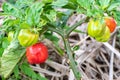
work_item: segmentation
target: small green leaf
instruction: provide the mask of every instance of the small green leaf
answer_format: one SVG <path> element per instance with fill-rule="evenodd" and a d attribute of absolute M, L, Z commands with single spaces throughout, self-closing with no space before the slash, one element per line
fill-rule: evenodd
<path fill-rule="evenodd" d="M 43 3 L 49 3 L 53 2 L 53 0 L 42 0 Z"/>
<path fill-rule="evenodd" d="M 75 10 L 76 9 L 78 5 L 77 4 L 77 0 L 68 0 L 68 3 L 64 6 L 63 7 L 63 8 L 68 9 Z"/>
<path fill-rule="evenodd" d="M 117 25 L 119 25 L 120 27 L 120 11 L 115 10 L 114 12 L 113 10 L 113 14 L 116 21 L 117 21 Z"/>
<path fill-rule="evenodd" d="M 16 0 L 15 6 L 20 9 L 24 9 L 29 6 L 31 6 L 34 2 L 36 0 Z"/>
<path fill-rule="evenodd" d="M 54 42 L 53 40 L 53 43 L 55 47 L 56 50 L 60 56 L 63 56 L 65 52 L 63 52 L 65 51 L 61 49 L 59 44 L 57 43 L 59 42 Z"/>
<path fill-rule="evenodd" d="M 7 48 L 9 44 L 9 42 L 6 36 L 4 39 L 3 37 L 2 48 Z"/>
<path fill-rule="evenodd" d="M 59 16 L 60 20 L 58 22 L 58 26 L 63 28 L 64 27 L 65 27 L 68 20 L 71 15 L 72 15 L 73 11 L 72 10 L 68 10 L 63 13 L 60 13 L 61 16 Z"/>
<path fill-rule="evenodd" d="M 4 48 L 0 48 L 0 56 L 1 58 L 4 50 Z"/>
<path fill-rule="evenodd" d="M 14 4 L 16 0 L 8 0 L 8 2 Z"/>
<path fill-rule="evenodd" d="M 20 28 L 23 29 L 29 29 L 30 28 L 30 24 L 29 26 L 26 22 L 24 22 L 20 24 Z"/>
<path fill-rule="evenodd" d="M 8 27 L 10 29 L 14 28 L 14 27 L 19 24 L 20 20 L 18 19 L 8 19 L 8 18 L 4 20 L 3 25 L 2 27 L 6 29 L 7 31 Z M 17 26 L 17 27 L 18 27 L 19 26 Z"/>
<path fill-rule="evenodd" d="M 46 38 L 52 41 L 58 42 L 59 40 L 59 38 L 55 36 L 50 33 L 46 32 L 45 35 Z"/>
<path fill-rule="evenodd" d="M 96 4 L 94 0 L 77 0 L 77 1 L 79 5 L 76 10 L 77 10 L 78 13 L 83 14 L 84 14 L 89 17 L 96 17 L 94 16 L 100 17 L 98 16 L 103 15 L 101 9 L 100 10 L 97 4 Z"/>
<path fill-rule="evenodd" d="M 5 13 L 9 15 L 16 16 L 14 17 L 22 18 L 22 16 L 20 12 L 14 5 L 7 3 L 3 3 L 2 8 L 4 12 Z"/>
<path fill-rule="evenodd" d="M 78 4 L 83 8 L 86 9 L 90 9 L 90 7 L 91 7 L 93 2 L 95 1 L 93 0 L 77 0 Z"/>
<path fill-rule="evenodd" d="M 103 10 L 107 8 L 109 6 L 110 0 L 99 0 L 100 6 Z"/>
<path fill-rule="evenodd" d="M 65 6 L 68 2 L 68 0 L 58 0 L 54 2 L 53 1 L 52 5 L 59 7 Z"/>
<path fill-rule="evenodd" d="M 76 9 L 77 13 L 82 14 L 80 13 L 85 14 L 86 12 L 86 10 L 84 8 L 78 7 Z"/>
<path fill-rule="evenodd" d="M 39 23 L 38 26 L 41 30 L 43 28 L 41 27 L 47 24 L 47 22 L 49 21 L 41 18 Z"/>
<path fill-rule="evenodd" d="M 54 35 L 53 35 L 49 33 L 45 33 L 45 37 L 50 40 L 52 41 L 53 45 L 54 46 L 56 51 L 57 51 L 59 55 L 63 56 L 64 55 L 64 51 L 60 48 L 59 43 L 58 45 L 59 38 Z"/>
<path fill-rule="evenodd" d="M 27 24 L 31 25 L 29 26 L 34 26 L 39 24 L 40 20 L 40 17 L 42 11 L 44 10 L 41 8 L 45 5 L 42 3 L 35 2 L 37 3 L 33 3 L 30 8 L 29 7 L 26 11 L 26 18 Z"/>
<path fill-rule="evenodd" d="M 112 3 L 107 10 L 109 11 L 113 11 L 111 10 L 115 9 L 120 6 L 120 3 Z"/>
<path fill-rule="evenodd" d="M 75 51 L 79 49 L 80 47 L 81 46 L 77 45 L 75 46 L 74 46 L 72 50 Z"/>
<path fill-rule="evenodd" d="M 48 80 L 46 78 L 42 77 L 41 76 L 36 74 L 30 67 L 27 63 L 23 63 L 20 67 L 23 73 L 32 78 L 32 80 Z"/>
<path fill-rule="evenodd" d="M 19 77 L 19 70 L 18 65 L 16 65 L 13 71 L 16 78 L 18 79 Z"/>
<path fill-rule="evenodd" d="M 56 21 L 57 17 L 57 15 L 56 11 L 52 10 L 49 10 L 51 11 L 47 14 L 46 15 L 48 19 L 52 22 Z"/>
<path fill-rule="evenodd" d="M 73 31 L 79 33 L 84 33 L 84 34 L 86 33 L 80 30 L 76 29 Z"/>

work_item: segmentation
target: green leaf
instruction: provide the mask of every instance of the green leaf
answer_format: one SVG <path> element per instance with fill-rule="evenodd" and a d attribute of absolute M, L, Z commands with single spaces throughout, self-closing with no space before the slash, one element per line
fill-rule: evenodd
<path fill-rule="evenodd" d="M 22 8 L 26 9 L 25 8 L 32 5 L 35 0 L 16 0 L 15 6 L 20 9 L 24 9 Z"/>
<path fill-rule="evenodd" d="M 65 6 L 68 2 L 68 0 L 58 0 L 54 2 L 53 1 L 52 5 L 59 7 Z"/>
<path fill-rule="evenodd" d="M 16 79 L 20 78 L 19 77 L 19 70 L 18 65 L 16 65 L 13 71 Z"/>
<path fill-rule="evenodd" d="M 113 11 L 113 13 L 114 17 L 117 22 L 117 26 L 118 24 L 120 27 L 120 11 L 115 11 L 117 10 Z"/>
<path fill-rule="evenodd" d="M 6 12 L 7 15 L 11 15 L 14 16 L 18 18 L 22 18 L 21 11 L 20 13 L 19 9 L 17 9 L 14 5 L 7 3 L 3 3 L 2 8 L 5 14 Z"/>
<path fill-rule="evenodd" d="M 86 14 L 90 17 L 92 16 L 96 18 L 98 18 L 104 15 L 104 11 L 102 9 L 98 8 L 93 8 L 89 10 L 89 12 L 88 10 Z M 90 13 L 90 14 L 89 15 L 89 13 Z"/>
<path fill-rule="evenodd" d="M 39 23 L 38 26 L 41 31 L 43 27 L 43 26 L 47 24 L 48 20 L 43 19 L 41 18 Z"/>
<path fill-rule="evenodd" d="M 7 48 L 9 44 L 9 42 L 6 36 L 4 39 L 3 37 L 2 48 Z"/>
<path fill-rule="evenodd" d="M 37 3 L 33 3 L 30 8 L 27 9 L 26 14 L 26 20 L 29 25 L 32 26 L 38 25 L 40 21 L 40 16 L 43 10 L 42 7 L 45 5 L 43 3 L 35 2 Z"/>
<path fill-rule="evenodd" d="M 75 51 L 79 49 L 80 47 L 81 46 L 77 45 L 73 47 L 72 50 Z"/>
<path fill-rule="evenodd" d="M 76 9 L 78 5 L 77 4 L 75 1 L 73 2 L 69 0 L 69 2 L 64 6 L 62 8 L 74 10 Z"/>
<path fill-rule="evenodd" d="M 67 4 L 63 6 L 63 8 L 75 10 L 77 8 L 78 4 L 77 5 L 77 0 L 68 0 L 68 3 Z"/>
<path fill-rule="evenodd" d="M 54 35 L 53 35 L 49 33 L 45 33 L 45 37 L 51 41 L 52 41 L 53 45 L 55 48 L 55 49 L 59 54 L 59 55 L 63 56 L 64 55 L 64 51 L 60 48 L 59 43 L 58 45 L 59 38 Z"/>
<path fill-rule="evenodd" d="M 118 3 L 112 3 L 107 10 L 110 11 L 114 10 L 115 9 L 120 6 L 120 2 Z"/>
<path fill-rule="evenodd" d="M 51 34 L 53 33 L 50 33 L 46 32 L 45 34 L 45 38 L 46 38 L 52 41 L 58 42 L 59 40 L 59 38 L 53 35 Z"/>
<path fill-rule="evenodd" d="M 97 18 L 103 16 L 104 14 L 104 10 L 101 9 L 99 5 L 99 0 L 94 1 L 94 0 L 85 1 L 83 0 L 77 0 L 80 5 L 78 6 L 77 11 L 79 13 L 85 14 L 86 16 L 91 17 Z"/>
<path fill-rule="evenodd" d="M 83 8 L 86 9 L 90 9 L 90 7 L 91 7 L 94 0 L 77 0 L 78 4 Z"/>
<path fill-rule="evenodd" d="M 59 16 L 60 20 L 58 22 L 58 26 L 63 28 L 64 27 L 65 27 L 68 20 L 71 15 L 72 15 L 73 11 L 74 10 L 68 10 L 65 12 L 60 14 L 63 16 Z"/>
<path fill-rule="evenodd" d="M 20 67 L 23 73 L 32 78 L 32 80 L 48 80 L 46 78 L 42 77 L 41 76 L 36 74 L 30 67 L 27 63 L 23 63 Z"/>
<path fill-rule="evenodd" d="M 8 18 L 4 20 L 2 27 L 3 28 L 6 30 L 8 29 L 12 29 L 16 27 L 15 26 L 19 27 L 16 25 L 19 25 L 20 21 L 19 19 L 12 19 Z"/>
<path fill-rule="evenodd" d="M 53 40 L 53 43 L 55 47 L 55 48 L 60 56 L 63 56 L 65 52 L 63 52 L 65 51 L 61 49 L 58 43 L 59 42 L 54 42 Z"/>
<path fill-rule="evenodd" d="M 49 3 L 53 2 L 53 0 L 42 0 L 43 3 Z"/>
<path fill-rule="evenodd" d="M 110 0 L 99 0 L 100 6 L 103 10 L 107 8 L 109 6 Z"/>
<path fill-rule="evenodd" d="M 1 58 L 4 50 L 4 48 L 0 48 L 0 56 Z"/>
<path fill-rule="evenodd" d="M 16 0 L 8 0 L 8 2 L 14 4 Z"/>
<path fill-rule="evenodd" d="M 86 33 L 80 30 L 76 29 L 73 31 L 75 32 L 84 34 L 83 33 L 85 34 Z"/>
<path fill-rule="evenodd" d="M 18 41 L 12 41 L 9 46 L 5 49 L 1 58 L 1 64 L 0 71 L 1 75 L 5 78 L 8 78 L 9 76 L 12 72 L 12 71 L 16 65 L 22 57 L 24 55 L 25 51 L 25 49 L 19 45 Z"/>
<path fill-rule="evenodd" d="M 82 14 L 86 14 L 86 10 L 85 9 L 78 6 L 76 9 L 77 13 Z"/>
<path fill-rule="evenodd" d="M 102 12 L 101 8 L 100 10 L 99 8 L 95 1 L 93 0 L 77 0 L 77 1 L 79 5 L 76 10 L 77 10 L 78 13 L 84 14 L 89 17 L 100 17 L 98 16 L 103 15 Z"/>
<path fill-rule="evenodd" d="M 57 15 L 56 11 L 52 10 L 49 10 L 51 11 L 47 14 L 46 15 L 48 19 L 52 22 L 56 21 L 57 17 Z"/>

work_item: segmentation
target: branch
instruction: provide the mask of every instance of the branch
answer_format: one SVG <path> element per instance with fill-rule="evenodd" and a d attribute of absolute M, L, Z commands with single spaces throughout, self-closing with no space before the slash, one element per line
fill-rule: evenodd
<path fill-rule="evenodd" d="M 68 41 L 68 39 L 63 38 L 63 39 L 67 53 L 68 57 L 70 60 L 70 67 L 72 68 L 74 75 L 76 79 L 76 80 L 80 80 L 81 76 L 79 71 L 76 66 L 75 62 L 73 58 L 73 54 L 72 56 L 73 53 L 71 49 L 70 45 Z"/>
<path fill-rule="evenodd" d="M 66 30 L 66 36 L 67 36 L 76 28 L 84 22 L 85 22 L 86 18 L 83 18 L 83 19 L 76 23 L 72 26 Z"/>
<path fill-rule="evenodd" d="M 47 24 L 47 26 L 48 30 L 49 30 L 58 34 L 62 37 L 64 33 L 61 29 L 57 29 L 55 25 L 49 24 Z"/>

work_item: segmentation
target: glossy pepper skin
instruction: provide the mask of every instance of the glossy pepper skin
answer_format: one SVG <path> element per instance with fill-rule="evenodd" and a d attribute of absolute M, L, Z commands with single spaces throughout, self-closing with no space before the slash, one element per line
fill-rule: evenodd
<path fill-rule="evenodd" d="M 115 30 L 116 26 L 116 21 L 111 17 L 105 17 L 105 20 L 106 24 L 109 28 L 111 33 Z"/>
<path fill-rule="evenodd" d="M 104 35 L 105 30 L 105 26 L 106 26 L 104 22 L 105 21 L 101 19 L 95 20 L 96 19 L 91 19 L 88 24 L 88 26 L 87 30 L 89 35 L 93 37 L 99 37 L 103 35 Z"/>
<path fill-rule="evenodd" d="M 99 37 L 94 38 L 98 41 L 103 42 L 104 42 L 108 41 L 110 37 L 110 31 L 108 27 L 106 25 L 105 29 L 106 28 L 103 36 Z"/>
<path fill-rule="evenodd" d="M 48 57 L 48 50 L 46 46 L 41 42 L 39 43 L 37 43 L 31 46 L 26 49 L 26 55 L 27 59 L 30 64 L 37 64 L 44 63 Z"/>
<path fill-rule="evenodd" d="M 97 41 L 104 42 L 108 41 L 110 37 L 110 30 L 107 26 L 104 19 L 100 18 L 102 19 L 91 19 L 88 24 L 88 30 L 87 28 L 88 34 L 89 36 L 90 34 L 90 36 L 95 38 Z"/>
<path fill-rule="evenodd" d="M 38 33 L 33 32 L 29 29 L 21 29 L 18 36 L 19 43 L 23 46 L 26 47 L 30 46 L 34 44 L 38 41 L 39 35 Z"/>

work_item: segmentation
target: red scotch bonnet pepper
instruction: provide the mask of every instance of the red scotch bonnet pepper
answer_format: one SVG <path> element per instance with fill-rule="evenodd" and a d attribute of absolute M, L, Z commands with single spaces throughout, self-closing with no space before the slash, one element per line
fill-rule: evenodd
<path fill-rule="evenodd" d="M 27 59 L 30 64 L 37 64 L 44 63 L 48 57 L 48 50 L 46 46 L 41 42 L 39 43 L 37 43 L 31 46 L 26 49 L 26 55 Z"/>

